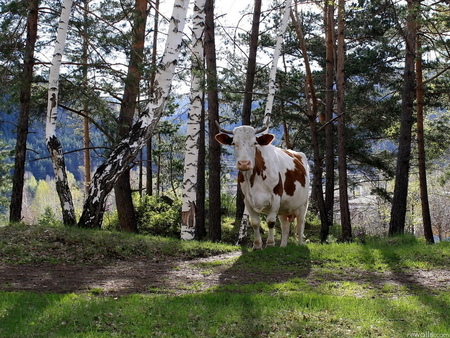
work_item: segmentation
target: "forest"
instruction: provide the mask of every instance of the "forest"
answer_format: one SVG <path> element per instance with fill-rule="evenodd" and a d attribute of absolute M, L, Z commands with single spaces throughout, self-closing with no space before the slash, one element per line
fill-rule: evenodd
<path fill-rule="evenodd" d="M 450 10 L 447 1 L 410 0 L 260 1 L 216 3 L 212 0 L 153 0 L 32 0 L 28 1 L 0 0 L 0 225 L 21 222 L 29 224 L 53 221 L 89 229 L 105 228 L 138 233 L 234 242 L 246 231 L 243 197 L 236 185 L 236 172 L 232 152 L 213 139 L 218 132 L 216 121 L 229 129 L 243 124 L 258 128 L 268 121 L 278 147 L 305 152 L 311 169 L 310 203 L 307 220 L 310 240 L 320 242 L 339 241 L 350 242 L 364 235 L 393 235 L 410 233 L 431 243 L 450 237 L 449 152 L 450 112 Z"/>

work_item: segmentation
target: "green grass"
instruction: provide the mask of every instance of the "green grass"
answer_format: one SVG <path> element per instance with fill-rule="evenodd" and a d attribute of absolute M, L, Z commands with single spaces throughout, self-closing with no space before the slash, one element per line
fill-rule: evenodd
<path fill-rule="evenodd" d="M 48 227 L 17 224 L 5 227 L 0 227 L 0 262 L 11 264 L 62 263 L 75 264 L 105 264 L 119 260 L 130 258 L 186 258 L 205 257 L 238 250 L 235 246 L 195 241 L 181 241 L 170 238 L 137 235 L 117 232 L 81 229 L 76 227 L 72 228 L 60 226 Z"/>
<path fill-rule="evenodd" d="M 234 293 L 221 291 L 179 296 L 155 295 L 134 295 L 116 298 L 84 294 L 80 295 L 72 294 L 63 295 L 26 293 L 0 293 L 0 337 L 7 337 L 196 337 L 400 337 L 405 337 L 414 333 L 432 332 L 437 335 L 450 333 L 449 315 L 450 296 L 446 294 L 412 296 L 408 295 L 395 299 L 389 298 L 355 297 L 351 295 L 335 295 L 323 289 L 318 291 L 303 286 L 303 289 L 289 290 L 276 285 L 261 287 L 257 293 L 249 287 L 249 292 Z"/>
<path fill-rule="evenodd" d="M 436 337 L 450 337 L 450 286 L 444 285 L 439 289 L 408 283 L 390 283 L 369 278 L 363 282 L 354 276 L 366 274 L 373 277 L 386 273 L 396 276 L 421 270 L 449 269 L 450 257 L 450 242 L 430 245 L 407 236 L 384 239 L 371 239 L 365 244 L 310 244 L 300 247 L 291 244 L 286 248 L 272 248 L 256 251 L 219 244 L 171 240 L 154 237 L 66 228 L 17 226 L 0 229 L 0 262 L 10 264 L 70 261 L 75 264 L 87 264 L 109 262 L 119 259 L 136 259 L 156 257 L 163 259 L 201 257 L 237 250 L 244 250 L 240 257 L 223 261 L 217 260 L 197 264 L 207 275 L 218 269 L 231 276 L 241 273 L 261 273 L 254 284 L 236 284 L 220 285 L 200 293 L 201 282 L 179 287 L 189 289 L 190 293 L 180 295 L 160 293 L 158 289 L 149 289 L 148 293 L 119 296 L 109 296 L 96 289 L 78 294 L 64 294 L 21 292 L 0 292 L 0 338 L 55 337 L 263 337 Z M 292 273 L 292 277 L 277 283 L 264 279 L 264 274 L 276 275 L 282 272 Z"/>

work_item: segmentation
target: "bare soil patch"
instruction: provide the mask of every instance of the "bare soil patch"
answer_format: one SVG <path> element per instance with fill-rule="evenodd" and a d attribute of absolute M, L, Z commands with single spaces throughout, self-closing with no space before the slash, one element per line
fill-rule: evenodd
<path fill-rule="evenodd" d="M 430 292 L 444 290 L 450 290 L 450 269 L 442 269 L 387 272 L 370 272 L 353 269 L 332 272 L 313 267 L 307 270 L 267 273 L 249 272 L 233 267 L 233 262 L 242 254 L 238 252 L 203 258 L 187 260 L 145 259 L 120 261 L 110 265 L 82 265 L 60 264 L 17 265 L 0 264 L 0 290 L 7 291 L 29 291 L 50 293 L 95 292 L 111 295 L 124 295 L 132 293 L 164 293 L 177 294 L 201 292 L 216 286 L 234 284 L 252 284 L 257 282 L 274 283 L 282 282 L 295 278 L 304 279 L 310 286 L 318 286 L 322 283 L 333 281 L 338 282 L 349 281 L 368 285 L 372 288 L 381 288 L 387 284 L 405 286 L 410 290 L 426 290 Z M 220 261 L 224 264 L 211 264 Z"/>

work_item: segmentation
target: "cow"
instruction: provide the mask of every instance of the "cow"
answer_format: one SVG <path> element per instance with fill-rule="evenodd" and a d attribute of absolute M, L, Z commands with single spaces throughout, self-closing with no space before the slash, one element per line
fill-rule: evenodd
<path fill-rule="evenodd" d="M 276 147 L 271 144 L 275 137 L 272 133 L 266 133 L 259 136 L 256 135 L 267 130 L 267 125 L 257 130 L 250 126 L 240 126 L 231 131 L 223 129 L 216 120 L 220 132 L 214 137 L 220 144 L 233 146 L 236 160 L 236 167 L 238 171 L 238 182 L 244 197 L 244 202 L 249 214 L 254 232 L 253 250 L 262 249 L 262 242 L 260 234 L 260 213 L 266 214 L 269 231 L 266 247 L 274 246 L 274 228 L 277 214 L 281 224 L 282 237 L 280 247 L 286 247 L 291 223 L 296 217 L 297 223 L 298 244 L 302 246 L 306 212 L 308 207 L 309 189 L 309 168 L 305 154 Z"/>

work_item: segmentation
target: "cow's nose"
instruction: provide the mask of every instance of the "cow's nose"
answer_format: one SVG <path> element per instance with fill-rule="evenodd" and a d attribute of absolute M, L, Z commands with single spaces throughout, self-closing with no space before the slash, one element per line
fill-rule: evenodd
<path fill-rule="evenodd" d="M 238 170 L 242 170 L 244 171 L 249 170 L 251 169 L 250 165 L 250 161 L 238 161 L 237 164 Z"/>

